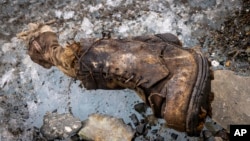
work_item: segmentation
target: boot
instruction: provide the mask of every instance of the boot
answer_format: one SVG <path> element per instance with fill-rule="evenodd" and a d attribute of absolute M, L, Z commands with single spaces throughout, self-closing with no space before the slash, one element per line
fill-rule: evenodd
<path fill-rule="evenodd" d="M 190 135 L 198 136 L 203 127 L 205 118 L 210 110 L 208 98 L 210 91 L 209 66 L 207 60 L 200 51 L 191 49 L 183 49 L 178 39 L 171 34 L 159 34 L 161 35 L 151 36 L 137 37 L 130 39 L 117 40 L 111 39 L 101 40 L 96 42 L 92 42 L 88 39 L 83 39 L 80 44 L 83 49 L 78 55 L 80 63 L 77 76 L 81 77 L 80 79 L 88 89 L 104 89 L 103 84 L 107 84 L 105 87 L 113 89 L 119 87 L 132 89 L 136 91 L 146 104 L 147 103 L 151 107 L 156 117 L 163 118 L 165 119 L 168 126 L 179 131 L 187 132 Z"/>
<path fill-rule="evenodd" d="M 156 117 L 165 119 L 168 127 L 175 129 L 179 131 L 186 132 L 191 136 L 198 136 L 203 127 L 205 118 L 210 112 L 210 105 L 209 101 L 210 87 L 209 68 L 207 60 L 201 52 L 197 49 L 186 49 L 182 48 L 181 44 L 177 37 L 171 34 L 161 34 L 150 36 L 141 36 L 123 39 L 95 39 L 91 38 L 87 39 L 83 39 L 78 43 L 75 42 L 68 45 L 64 48 L 59 45 L 55 33 L 48 31 L 38 33 L 39 35 L 29 39 L 28 46 L 28 53 L 33 61 L 47 68 L 54 66 L 58 67 L 62 71 L 69 76 L 82 81 L 86 89 L 123 89 L 127 88 L 135 90 L 145 103 L 151 107 L 153 112 Z M 19 34 L 20 39 L 27 35 Z"/>

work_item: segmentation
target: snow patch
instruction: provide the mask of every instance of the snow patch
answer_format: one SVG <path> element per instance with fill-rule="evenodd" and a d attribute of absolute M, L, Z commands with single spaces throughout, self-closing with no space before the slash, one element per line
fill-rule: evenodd
<path fill-rule="evenodd" d="M 70 127 L 66 126 L 65 127 L 65 131 L 67 132 L 71 132 L 72 130 Z"/>
<path fill-rule="evenodd" d="M 149 32 L 160 33 L 173 32 L 175 27 L 176 27 L 176 23 L 174 22 L 175 18 L 174 14 L 170 12 L 171 13 L 168 13 L 160 15 L 158 13 L 154 12 L 148 12 L 147 14 L 139 19 L 141 21 L 145 21 L 141 23 L 142 25 L 140 26 L 146 27 Z"/>
<path fill-rule="evenodd" d="M 84 18 L 81 25 L 81 29 L 86 33 L 84 34 L 89 34 L 93 33 L 93 28 L 94 26 L 93 25 L 88 18 Z"/>
<path fill-rule="evenodd" d="M 37 113 L 37 108 L 38 110 L 37 105 L 37 104 L 32 101 L 29 101 L 27 102 L 29 114 L 32 115 L 33 115 Z"/>
<path fill-rule="evenodd" d="M 31 69 L 31 73 L 30 71 L 31 75 L 31 78 L 34 80 L 39 80 L 39 77 L 36 69 Z"/>
<path fill-rule="evenodd" d="M 57 18 L 61 18 L 62 14 L 62 11 L 58 10 L 55 11 L 55 15 Z"/>
<path fill-rule="evenodd" d="M 118 30 L 118 32 L 123 33 L 127 32 L 129 29 L 128 25 L 124 25 L 124 24 L 120 26 Z"/>
<path fill-rule="evenodd" d="M 104 6 L 101 4 L 99 4 L 95 6 L 90 5 L 92 6 L 89 6 L 89 12 L 93 12 L 98 10 Z"/>
<path fill-rule="evenodd" d="M 122 0 L 107 0 L 107 3 L 105 3 L 109 6 L 115 7 L 119 6 Z"/>
<path fill-rule="evenodd" d="M 2 51 L 5 53 L 10 51 L 11 49 L 12 43 L 5 43 L 2 47 Z"/>
<path fill-rule="evenodd" d="M 74 18 L 73 17 L 75 13 L 74 11 L 66 11 L 68 12 L 64 12 L 63 17 L 63 18 L 67 20 L 68 19 Z"/>

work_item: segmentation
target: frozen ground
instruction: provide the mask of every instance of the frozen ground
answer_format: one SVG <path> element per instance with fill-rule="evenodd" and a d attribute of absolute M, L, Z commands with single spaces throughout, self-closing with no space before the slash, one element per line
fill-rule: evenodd
<path fill-rule="evenodd" d="M 142 102 L 135 93 L 129 90 L 117 91 L 105 91 L 101 90 L 93 91 L 88 91 L 81 87 L 80 82 L 74 80 L 64 75 L 55 68 L 47 70 L 32 62 L 27 54 L 23 43 L 15 37 L 15 34 L 21 31 L 28 23 L 33 22 L 45 21 L 56 19 L 57 21 L 54 27 L 58 34 L 60 42 L 63 46 L 68 40 L 74 40 L 79 41 L 80 38 L 91 37 L 101 37 L 101 31 L 111 31 L 114 38 L 120 38 L 131 36 L 169 32 L 173 33 L 179 37 L 185 47 L 189 47 L 200 45 L 201 40 L 207 41 L 210 34 L 209 30 L 220 30 L 223 26 L 225 19 L 235 12 L 241 10 L 241 1 L 237 0 L 183 0 L 179 1 L 169 0 L 153 0 L 149 1 L 143 0 L 73 0 L 63 0 L 59 1 L 55 0 L 48 1 L 44 0 L 0 0 L 0 81 L 0 141 L 17 140 L 35 140 L 34 135 L 37 131 L 36 127 L 40 128 L 43 117 L 47 111 L 51 112 L 56 110 L 60 113 L 71 112 L 77 117 L 81 119 L 86 119 L 89 114 L 97 112 L 111 115 L 122 118 L 128 123 L 132 122 L 129 116 L 134 113 L 141 119 L 141 115 L 134 111 L 134 104 Z M 170 133 L 173 132 L 180 135 L 176 140 L 181 140 L 186 139 L 185 134 L 178 133 L 172 130 L 167 130 L 167 134 L 164 139 L 171 139 Z M 213 57 L 206 45 L 203 44 L 203 50 L 207 53 L 209 57 Z M 197 138 L 190 138 L 190 140 L 197 140 Z"/>

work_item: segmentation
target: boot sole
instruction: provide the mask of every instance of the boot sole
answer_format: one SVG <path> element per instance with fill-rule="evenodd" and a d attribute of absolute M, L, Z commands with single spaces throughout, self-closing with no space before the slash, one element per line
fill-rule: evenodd
<path fill-rule="evenodd" d="M 196 82 L 193 88 L 192 92 L 187 113 L 186 124 L 186 132 L 191 136 L 199 136 L 200 133 L 203 127 L 205 119 L 210 110 L 209 101 L 209 95 L 211 90 L 209 74 L 209 67 L 207 59 L 200 51 L 196 51 L 195 59 L 198 65 L 198 70 Z"/>

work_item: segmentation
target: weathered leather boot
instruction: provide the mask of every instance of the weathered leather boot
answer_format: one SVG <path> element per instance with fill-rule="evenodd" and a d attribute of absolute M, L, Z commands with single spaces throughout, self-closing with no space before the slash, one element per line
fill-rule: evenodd
<path fill-rule="evenodd" d="M 138 94 L 152 109 L 156 117 L 164 118 L 168 127 L 185 132 L 192 136 L 198 136 L 203 127 L 205 118 L 210 112 L 210 105 L 209 101 L 210 87 L 209 68 L 207 60 L 199 50 L 182 48 L 179 40 L 173 34 L 160 34 L 152 36 L 141 36 L 132 38 L 120 39 L 83 39 L 78 43 L 74 42 L 64 48 L 59 45 L 56 34 L 48 30 L 40 32 L 31 38 L 24 34 L 19 34 L 19 38 L 27 38 L 24 40 L 29 40 L 28 48 L 28 52 L 32 60 L 46 68 L 50 68 L 52 66 L 56 66 L 67 75 L 82 81 L 86 89 L 122 89 L 127 88 L 135 90 Z"/>

